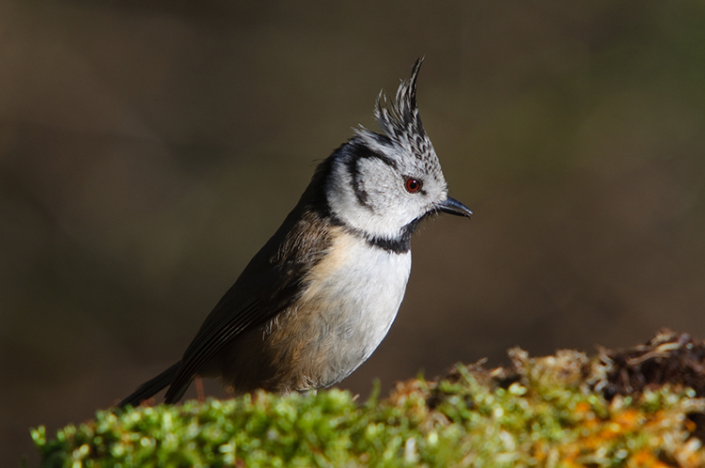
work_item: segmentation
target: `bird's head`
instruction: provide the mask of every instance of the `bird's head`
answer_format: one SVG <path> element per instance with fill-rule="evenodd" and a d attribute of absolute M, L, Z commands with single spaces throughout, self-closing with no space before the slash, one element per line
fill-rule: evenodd
<path fill-rule="evenodd" d="M 354 137 L 331 156 L 330 174 L 326 182 L 325 193 L 332 215 L 345 225 L 363 233 L 370 238 L 393 241 L 409 237 L 419 222 L 430 214 L 441 212 L 470 217 L 471 211 L 458 201 L 448 197 L 447 186 L 439 161 L 432 144 L 423 127 L 416 102 L 416 84 L 422 58 L 414 64 L 411 77 L 399 85 L 394 102 L 390 103 L 383 92 L 378 97 L 374 113 L 383 134 L 375 133 L 361 127 Z"/>

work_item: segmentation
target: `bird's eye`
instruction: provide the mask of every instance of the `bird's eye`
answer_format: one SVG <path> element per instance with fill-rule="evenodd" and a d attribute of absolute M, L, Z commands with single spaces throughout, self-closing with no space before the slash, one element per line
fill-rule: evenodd
<path fill-rule="evenodd" d="M 405 189 L 410 193 L 414 193 L 418 192 L 421 188 L 423 183 L 419 180 L 414 178 L 407 178 L 405 182 Z"/>

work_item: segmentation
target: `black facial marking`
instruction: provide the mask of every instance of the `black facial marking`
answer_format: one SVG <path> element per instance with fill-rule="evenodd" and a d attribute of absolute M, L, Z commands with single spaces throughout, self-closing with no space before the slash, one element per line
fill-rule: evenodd
<path fill-rule="evenodd" d="M 403 254 L 409 252 L 411 247 L 410 243 L 412 235 L 418 225 L 425 217 L 418 218 L 413 221 L 402 228 L 398 237 L 390 239 L 382 237 L 372 236 L 359 229 L 350 226 L 337 216 L 331 213 L 328 219 L 332 226 L 338 226 L 343 227 L 346 232 L 358 238 L 363 239 L 371 246 L 384 250 L 391 253 Z"/>
<path fill-rule="evenodd" d="M 401 254 L 409 252 L 411 247 L 410 244 L 410 235 L 404 235 L 397 239 L 375 238 L 367 238 L 368 243 L 372 246 L 382 249 L 391 253 Z"/>
<path fill-rule="evenodd" d="M 392 168 L 396 170 L 397 169 L 397 165 L 396 161 L 389 157 L 374 151 L 364 144 L 360 143 L 352 143 L 351 141 L 351 145 L 356 162 L 362 159 L 378 159 Z"/>
<path fill-rule="evenodd" d="M 373 236 L 361 230 L 349 225 L 332 210 L 323 189 L 323 180 L 328 178 L 332 169 L 332 163 L 334 159 L 342 158 L 345 162 L 345 166 L 351 177 L 354 191 L 359 202 L 364 206 L 368 206 L 367 201 L 368 194 L 361 186 L 360 179 L 359 160 L 375 158 L 381 161 L 396 170 L 397 166 L 396 161 L 371 149 L 357 138 L 354 138 L 340 147 L 318 167 L 315 178 L 321 181 L 312 207 L 321 218 L 325 219 L 333 226 L 341 227 L 348 233 L 366 241 L 370 245 L 391 253 L 402 254 L 409 252 L 411 247 L 410 242 L 413 233 L 421 221 L 434 212 L 434 210 L 414 220 L 403 227 L 397 237 L 391 238 Z M 391 141 L 385 136 L 374 134 L 376 140 L 382 144 L 387 144 Z M 424 193 L 423 187 L 419 192 Z"/>
<path fill-rule="evenodd" d="M 409 252 L 411 248 L 411 238 L 413 233 L 422 219 L 423 218 L 418 218 L 403 227 L 398 237 L 393 239 L 378 237 L 365 237 L 369 244 L 387 251 L 391 253 L 403 254 Z"/>
<path fill-rule="evenodd" d="M 358 163 L 359 159 L 350 159 L 347 163 L 347 169 L 351 177 L 352 185 L 354 191 L 359 203 L 367 208 L 372 209 L 367 202 L 368 196 L 367 192 L 361 187 L 360 174 L 359 167 Z"/>
<path fill-rule="evenodd" d="M 372 209 L 368 202 L 368 195 L 362 186 L 361 181 L 361 175 L 359 166 L 359 162 L 364 159 L 376 159 L 397 170 L 397 163 L 393 159 L 374 151 L 364 144 L 354 139 L 340 149 L 349 153 L 346 162 L 347 169 L 351 177 L 352 185 L 356 197 L 361 205 L 366 207 Z M 385 144 L 389 143 L 389 139 L 378 134 L 378 141 Z"/>

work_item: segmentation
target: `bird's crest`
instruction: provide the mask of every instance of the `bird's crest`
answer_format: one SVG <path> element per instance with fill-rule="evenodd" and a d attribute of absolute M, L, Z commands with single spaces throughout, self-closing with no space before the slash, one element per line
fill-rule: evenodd
<path fill-rule="evenodd" d="M 425 135 L 419 115 L 416 99 L 416 87 L 418 75 L 423 59 L 418 59 L 413 66 L 411 77 L 407 80 L 403 81 L 397 90 L 395 102 L 389 104 L 383 89 L 378 96 L 375 107 L 375 115 L 382 130 L 392 139 L 399 139 L 410 134 L 416 134 Z"/>
<path fill-rule="evenodd" d="M 374 114 L 384 135 L 380 135 L 372 132 L 363 127 L 357 130 L 357 134 L 367 146 L 373 149 L 380 148 L 395 148 L 401 151 L 395 154 L 410 156 L 416 160 L 416 164 L 423 168 L 426 173 L 433 173 L 441 180 L 443 180 L 441 169 L 432 144 L 423 127 L 420 117 L 416 99 L 416 87 L 418 74 L 424 58 L 419 58 L 414 64 L 410 78 L 402 82 L 398 88 L 394 102 L 389 102 L 384 92 L 380 92 L 376 102 Z"/>
<path fill-rule="evenodd" d="M 386 135 L 394 142 L 403 146 L 409 146 L 412 151 L 410 153 L 422 158 L 428 156 L 429 152 L 433 153 L 432 145 L 425 132 L 420 117 L 416 99 L 416 89 L 418 74 L 424 58 L 419 58 L 414 64 L 410 78 L 402 82 L 397 91 L 395 100 L 391 104 L 382 90 L 377 99 L 374 112 L 379 125 Z"/>

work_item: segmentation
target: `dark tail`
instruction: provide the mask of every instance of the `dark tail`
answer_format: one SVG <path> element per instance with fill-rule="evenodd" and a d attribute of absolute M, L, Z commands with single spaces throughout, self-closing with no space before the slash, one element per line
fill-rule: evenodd
<path fill-rule="evenodd" d="M 120 402 L 117 406 L 121 408 L 127 405 L 135 407 L 139 406 L 142 401 L 150 398 L 166 387 L 170 385 L 176 376 L 181 366 L 181 362 L 179 361 L 157 376 L 141 385 L 137 390 Z"/>

